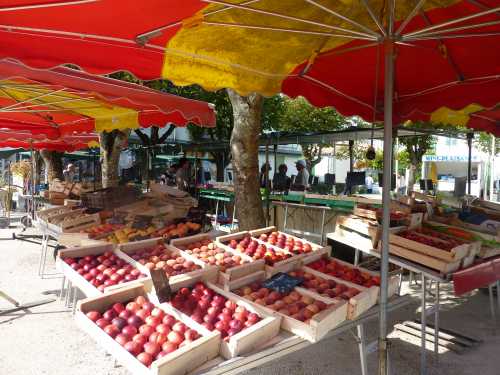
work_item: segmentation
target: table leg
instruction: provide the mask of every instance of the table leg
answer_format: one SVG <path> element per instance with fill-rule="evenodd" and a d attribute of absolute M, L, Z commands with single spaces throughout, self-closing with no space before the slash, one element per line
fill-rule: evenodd
<path fill-rule="evenodd" d="M 63 274 L 61 288 L 59 297 L 60 301 L 63 297 L 65 290 L 65 286 L 66 278 Z"/>
<path fill-rule="evenodd" d="M 358 345 L 360 358 L 361 367 L 361 371 L 362 375 L 368 375 L 367 361 L 366 346 L 366 339 L 364 330 L 364 326 L 364 324 L 357 325 L 357 327 Z"/>
<path fill-rule="evenodd" d="M 439 348 L 438 340 L 439 338 L 439 330 L 440 308 L 439 310 L 440 304 L 440 283 L 436 281 L 436 285 L 435 306 L 435 312 L 434 333 L 434 352 L 436 356 L 436 360 L 438 360 Z"/>
<path fill-rule="evenodd" d="M 321 233 L 321 245 L 324 245 L 324 232 L 325 222 L 326 210 L 323 209 L 322 212 Z"/>
<path fill-rule="evenodd" d="M 494 299 L 493 288 L 493 284 L 489 285 L 488 288 L 489 293 L 490 311 L 491 315 L 494 325 L 496 325 L 496 319 L 495 308 Z"/>
<path fill-rule="evenodd" d="M 41 250 L 39 262 L 38 273 L 39 276 L 43 275 L 42 274 L 42 265 L 44 254 L 44 248 L 45 234 L 42 235 Z"/>
<path fill-rule="evenodd" d="M 421 279 L 421 294 L 422 292 L 421 301 L 421 362 L 420 375 L 426 375 L 427 371 L 426 370 L 426 281 L 425 276 L 422 272 Z"/>
<path fill-rule="evenodd" d="M 69 300 L 72 288 L 72 284 L 71 281 L 68 280 L 68 285 L 66 290 L 65 299 L 65 306 L 68 307 L 69 305 Z"/>
<path fill-rule="evenodd" d="M 46 259 L 47 255 L 48 247 L 49 237 L 47 234 L 42 240 L 42 252 L 43 254 L 42 261 L 41 278 L 44 278 L 45 272 Z"/>
<path fill-rule="evenodd" d="M 287 226 L 288 214 L 288 205 L 286 202 L 285 206 L 284 219 L 283 227 L 283 231 L 286 231 Z"/>
<path fill-rule="evenodd" d="M 219 206 L 219 200 L 216 201 L 215 219 L 214 225 L 214 229 L 217 229 L 218 212 Z"/>
<path fill-rule="evenodd" d="M 76 288 L 73 288 L 73 293 L 72 310 L 72 314 L 74 315 L 76 311 L 77 297 L 77 296 L 79 292 L 78 288 L 74 287 Z"/>
<path fill-rule="evenodd" d="M 356 267 L 359 263 L 359 252 L 361 252 L 357 249 L 355 249 L 355 253 L 354 264 Z"/>
<path fill-rule="evenodd" d="M 500 313 L 500 281 L 497 281 L 496 284 L 497 298 L 498 310 Z"/>

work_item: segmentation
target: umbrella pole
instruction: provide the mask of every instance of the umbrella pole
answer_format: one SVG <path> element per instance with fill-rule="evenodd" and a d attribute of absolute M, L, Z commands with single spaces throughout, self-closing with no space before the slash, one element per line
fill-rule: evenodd
<path fill-rule="evenodd" d="M 34 157 L 33 146 L 31 142 L 30 144 L 31 165 L 31 214 L 33 221 L 35 218 L 35 200 L 34 196 L 35 190 L 35 168 L 34 164 L 35 162 Z"/>
<path fill-rule="evenodd" d="M 383 209 L 382 232 L 381 269 L 379 334 L 379 375 L 388 375 L 388 352 L 387 329 L 387 311 L 388 289 L 388 268 L 389 240 L 391 185 L 392 155 L 393 148 L 392 139 L 393 90 L 394 76 L 394 43 L 392 38 L 393 30 L 392 17 L 390 17 L 388 35 L 385 40 L 384 52 L 385 58 L 384 107 L 384 145 L 383 186 L 382 203 Z M 389 3 L 389 12 L 392 16 L 391 10 L 394 6 L 394 0 Z"/>
<path fill-rule="evenodd" d="M 467 180 L 467 191 L 468 195 L 471 195 L 471 183 L 472 163 L 471 157 L 472 155 L 472 140 L 474 136 L 473 133 L 467 133 L 468 154 L 468 159 Z"/>

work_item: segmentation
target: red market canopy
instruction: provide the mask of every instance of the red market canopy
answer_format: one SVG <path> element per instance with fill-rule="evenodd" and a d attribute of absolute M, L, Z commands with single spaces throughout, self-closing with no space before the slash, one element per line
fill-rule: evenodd
<path fill-rule="evenodd" d="M 321 1 L 286 0 L 239 1 L 207 0 L 168 0 L 120 1 L 119 17 L 113 0 L 52 1 L 10 0 L 0 10 L 0 57 L 13 57 L 35 67 L 50 68 L 66 63 L 72 63 L 89 72 L 102 74 L 124 69 L 143 79 L 168 78 L 178 85 L 197 83 L 209 89 L 230 87 L 243 94 L 257 92 L 267 95 L 283 92 L 292 96 L 302 95 L 317 106 L 333 106 L 345 115 L 360 115 L 367 120 L 381 120 L 383 116 L 384 79 L 383 38 L 381 14 L 387 15 L 386 2 L 379 0 L 368 1 L 348 0 L 324 5 Z M 393 120 L 398 123 L 408 119 L 427 120 L 433 111 L 443 105 L 456 110 L 474 102 L 488 108 L 497 103 L 500 90 L 499 0 L 466 1 L 448 0 L 398 2 L 395 15 L 395 79 L 393 107 Z"/>
<path fill-rule="evenodd" d="M 39 150 L 43 149 L 47 149 L 52 151 L 69 152 L 87 148 L 97 147 L 99 146 L 97 134 L 88 134 L 66 135 L 56 139 L 51 139 L 42 134 L 34 135 L 27 131 L 6 131 L 0 130 L 0 147 L 7 147 Z"/>
<path fill-rule="evenodd" d="M 0 61 L 0 127 L 16 130 L 29 130 L 36 134 L 46 134 L 50 137 L 57 138 L 61 135 L 66 134 L 141 127 L 162 126 L 172 123 L 183 127 L 189 123 L 211 127 L 215 125 L 215 112 L 209 103 L 192 100 L 160 92 L 138 85 L 104 77 L 100 77 L 65 67 L 57 67 L 47 70 L 30 68 L 15 61 L 5 59 Z"/>
<path fill-rule="evenodd" d="M 500 106 L 494 109 L 481 111 L 470 114 L 470 119 L 467 124 L 467 126 L 473 129 L 487 132 L 492 134 L 497 137 L 500 137 Z"/>

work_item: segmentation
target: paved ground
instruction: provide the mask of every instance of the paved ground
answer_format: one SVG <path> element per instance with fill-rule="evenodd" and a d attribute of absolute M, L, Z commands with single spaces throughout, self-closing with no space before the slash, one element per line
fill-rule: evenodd
<path fill-rule="evenodd" d="M 129 375 L 123 367 L 114 367 L 114 360 L 105 354 L 90 338 L 77 328 L 71 314 L 61 301 L 0 317 L 0 375 Z M 445 287 L 441 327 L 458 329 L 467 334 L 480 338 L 485 341 L 478 347 L 460 355 L 449 351 L 441 352 L 437 358 L 429 351 L 429 375 L 500 375 L 497 358 L 500 354 L 500 325 L 496 329 L 490 317 L 487 296 L 479 292 L 465 298 L 453 298 Z M 21 302 L 27 302 L 57 295 L 62 280 L 56 275 L 42 280 L 37 275 L 39 255 L 39 246 L 25 242 L 8 240 L 12 237 L 12 230 L 0 230 L 0 289 Z M 347 333 L 339 337 L 327 340 L 260 368 L 247 372 L 248 375 L 287 374 L 311 374 L 360 375 L 357 347 L 351 334 Z M 392 331 L 391 364 L 395 375 L 419 375 L 419 341 L 408 339 Z M 417 317 L 419 301 L 415 295 L 415 303 L 390 315 L 391 324 Z M 376 353 L 369 356 L 369 373 L 375 375 L 377 367 Z M 371 340 L 377 336 L 377 321 L 367 325 L 368 336 Z M 47 268 L 50 273 L 56 273 L 51 259 Z M 0 309 L 10 307 L 7 302 L 0 299 Z M 405 290 L 416 295 L 417 290 L 409 289 L 405 282 Z"/>

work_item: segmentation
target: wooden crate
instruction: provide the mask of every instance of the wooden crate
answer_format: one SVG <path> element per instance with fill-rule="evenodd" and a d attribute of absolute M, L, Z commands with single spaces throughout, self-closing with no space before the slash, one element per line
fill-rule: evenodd
<path fill-rule="evenodd" d="M 355 266 L 352 264 L 331 256 L 328 254 L 314 254 L 314 255 L 304 260 L 305 269 L 320 273 L 321 275 L 330 276 L 330 275 L 317 271 L 308 266 L 309 264 L 322 258 L 334 261 L 346 267 L 359 270 L 361 272 L 371 275 L 371 276 L 380 278 L 380 272 L 375 271 L 364 268 L 359 266 Z M 398 273 L 390 274 L 388 277 L 388 297 L 391 297 L 396 294 L 399 288 L 399 271 Z M 338 279 L 344 283 L 350 283 L 348 280 Z M 366 288 L 366 287 L 357 284 L 351 283 L 356 286 Z M 379 286 L 372 286 L 376 288 L 379 290 Z"/>
<path fill-rule="evenodd" d="M 296 265 L 298 265 L 301 260 L 306 254 L 292 254 L 292 256 L 288 258 L 281 261 L 275 262 L 272 266 L 265 264 L 265 259 L 261 259 L 255 260 L 248 256 L 254 262 L 258 261 L 262 261 L 268 276 L 275 274 L 277 270 L 287 269 Z M 231 248 L 224 242 L 228 242 L 231 240 L 238 240 L 247 236 L 251 233 L 246 231 L 222 236 L 216 238 L 217 245 L 226 250 L 234 253 L 240 255 L 247 255 L 237 250 Z M 252 238 L 260 244 L 262 244 L 274 250 L 278 253 L 290 254 L 288 251 L 264 242 L 256 238 Z"/>
<path fill-rule="evenodd" d="M 69 212 L 71 211 L 71 207 L 66 206 L 63 206 L 59 207 L 54 207 L 37 211 L 36 213 L 36 217 L 42 221 L 44 222 L 48 222 L 50 218 L 64 213 Z"/>
<path fill-rule="evenodd" d="M 424 244 L 416 241 L 410 240 L 400 236 L 396 233 L 389 233 L 389 242 L 400 247 L 405 248 L 432 257 L 449 262 L 454 262 L 459 260 L 470 254 L 470 244 L 464 244 L 457 246 L 449 251 Z M 433 237 L 418 233 L 419 236 L 431 239 L 437 242 L 446 243 L 446 241 Z"/>
<path fill-rule="evenodd" d="M 234 294 L 224 290 L 212 283 L 206 282 L 206 286 L 226 298 L 234 302 L 238 305 L 244 307 L 252 313 L 256 313 L 263 319 L 256 324 L 243 330 L 231 337 L 227 341 L 221 340 L 220 353 L 224 358 L 230 359 L 249 352 L 265 344 L 279 333 L 281 322 L 280 317 L 267 313 L 255 308 L 250 302 Z M 205 280 L 199 279 L 193 279 L 189 282 L 177 283 L 171 286 L 172 291 L 175 292 L 184 287 L 191 287 L 198 282 Z M 172 309 L 171 305 L 167 303 Z"/>
<path fill-rule="evenodd" d="M 322 273 L 308 267 L 303 267 L 303 270 L 316 276 L 323 279 L 331 280 L 357 290 L 361 292 L 348 300 L 348 304 L 347 319 L 355 319 L 375 305 L 377 304 L 379 292 L 379 287 L 375 286 L 368 288 L 340 279 L 330 275 Z M 311 292 L 319 296 L 319 294 L 313 291 L 309 291 Z M 330 298 L 333 304 L 335 299 Z M 321 296 L 325 299 L 329 297 Z M 303 287 L 298 289 L 304 289 Z"/>
<path fill-rule="evenodd" d="M 67 249 L 59 251 L 56 261 L 56 267 L 71 282 L 73 287 L 77 287 L 86 297 L 102 296 L 102 293 L 90 283 L 81 275 L 70 267 L 63 259 L 67 257 L 83 257 L 87 255 L 94 255 L 101 254 L 107 251 L 112 251 L 119 257 L 127 261 L 122 255 L 114 251 L 114 246 L 111 244 L 99 244 L 95 245 L 91 245 Z M 127 286 L 130 282 L 127 282 L 111 286 L 105 288 L 105 293 L 111 290 L 120 289 Z M 149 278 L 146 276 L 133 281 L 142 281 Z"/>
<path fill-rule="evenodd" d="M 252 273 L 266 269 L 264 260 L 255 260 L 248 256 L 235 251 L 233 249 L 226 247 L 222 247 L 225 251 L 235 255 L 241 256 L 241 257 L 248 262 L 238 266 L 227 268 L 223 273 L 219 268 L 219 273 L 218 282 L 226 288 L 231 281 L 245 276 Z M 214 242 L 214 237 L 206 233 L 187 237 L 176 239 L 170 241 L 171 246 L 181 251 L 182 254 L 188 259 L 199 262 L 201 261 L 205 266 L 210 266 L 194 256 L 186 252 L 186 246 L 194 242 L 199 242 L 207 239 Z M 221 246 L 218 243 L 217 246 Z"/>
<path fill-rule="evenodd" d="M 303 238 L 300 238 L 290 234 L 283 232 L 279 231 L 275 226 L 271 226 L 269 227 L 263 228 L 255 230 L 249 231 L 250 235 L 255 238 L 258 239 L 258 237 L 262 234 L 267 234 L 273 232 L 277 232 L 280 234 L 282 233 L 286 235 L 286 236 L 302 242 L 303 244 L 307 244 L 306 243 L 310 245 L 313 251 L 317 251 L 322 249 L 326 247 L 312 242 Z M 263 243 L 267 245 L 269 245 L 265 242 L 261 242 Z M 282 250 L 284 249 L 282 249 L 278 247 L 278 249 Z M 276 247 L 278 246 L 273 246 Z"/>
<path fill-rule="evenodd" d="M 155 238 L 123 244 L 118 244 L 116 251 L 117 256 L 118 254 L 129 263 L 133 265 L 147 275 L 150 276 L 150 270 L 146 267 L 132 258 L 131 255 L 140 250 L 150 248 L 158 244 L 164 244 L 168 253 L 173 256 L 181 256 L 188 260 L 192 261 L 202 268 L 200 269 L 186 273 L 169 277 L 169 281 L 173 283 L 181 280 L 188 279 L 201 275 L 203 280 L 210 281 L 216 281 L 218 276 L 218 271 L 217 267 L 207 265 L 202 261 L 193 257 L 189 257 L 184 253 L 172 246 L 165 244 L 165 240 L 161 237 L 159 238 Z"/>
<path fill-rule="evenodd" d="M 370 249 L 377 246 L 379 238 L 379 225 L 377 221 L 359 217 L 352 215 L 339 215 L 336 220 L 336 227 L 335 232 L 340 234 L 342 236 L 355 237 L 365 245 L 365 246 L 369 244 L 367 240 L 371 241 Z M 351 232 L 348 234 L 345 232 Z"/>
<path fill-rule="evenodd" d="M 199 333 L 201 337 L 196 340 L 153 362 L 150 368 L 145 367 L 132 355 L 88 318 L 84 314 L 94 310 L 102 312 L 109 306 L 115 303 L 124 303 L 131 300 L 140 295 L 145 295 L 144 287 L 140 285 L 135 285 L 100 297 L 87 299 L 79 302 L 75 318 L 79 327 L 92 337 L 106 352 L 110 354 L 132 373 L 136 375 L 185 375 L 218 355 L 220 344 L 220 334 L 209 331 L 205 328 L 166 304 L 161 304 L 160 308 Z"/>
<path fill-rule="evenodd" d="M 420 264 L 437 271 L 444 275 L 448 274 L 455 271 L 459 269 L 461 264 L 461 260 L 454 261 L 450 262 L 420 253 L 394 244 L 389 244 L 389 252 L 394 255 L 404 258 L 416 263 Z M 380 243 L 378 249 L 376 250 L 380 251 Z"/>
<path fill-rule="evenodd" d="M 374 209 L 365 208 L 357 207 L 358 206 L 354 207 L 353 212 L 354 215 L 376 221 L 377 219 L 377 211 Z"/>
<path fill-rule="evenodd" d="M 328 308 L 313 316 L 308 324 L 273 310 L 265 306 L 260 305 L 248 300 L 257 310 L 272 315 L 281 317 L 281 328 L 305 339 L 311 342 L 317 342 L 329 333 L 328 332 L 336 327 L 346 320 L 348 305 L 345 301 L 338 301 L 332 306 L 332 299 L 325 298 L 302 288 L 294 288 L 300 295 L 306 295 L 330 305 Z M 266 276 L 265 272 L 258 272 L 243 279 L 237 280 L 234 284 L 232 290 L 234 290 L 257 281 L 261 282 L 265 280 Z"/>

